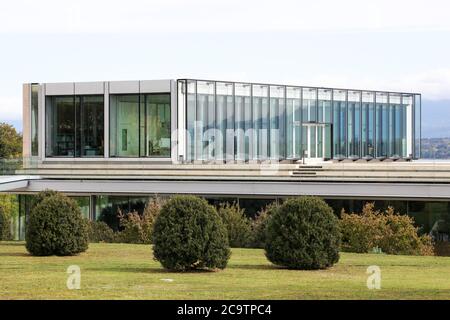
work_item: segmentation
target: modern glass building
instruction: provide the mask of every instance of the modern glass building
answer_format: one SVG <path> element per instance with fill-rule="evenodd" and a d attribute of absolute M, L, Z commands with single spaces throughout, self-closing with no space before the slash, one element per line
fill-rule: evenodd
<path fill-rule="evenodd" d="M 186 127 L 186 161 L 204 160 L 235 161 L 296 160 L 304 158 L 321 159 L 340 159 L 344 158 L 359 159 L 420 158 L 421 106 L 421 94 L 393 92 L 295 86 L 186 79 L 177 81 L 178 93 L 178 110 L 184 110 Z"/>
<path fill-rule="evenodd" d="M 396 92 L 191 79 L 86 82 L 23 84 L 23 165 L 14 176 L 0 176 L 0 193 L 17 194 L 16 237 L 23 238 L 33 195 L 45 189 L 57 190 L 75 198 L 86 218 L 103 220 L 117 228 L 117 210 L 141 212 L 149 198 L 157 194 L 163 197 L 175 194 L 196 194 L 204 197 L 214 204 L 233 201 L 239 203 L 250 216 L 273 201 L 282 201 L 289 196 L 310 195 L 322 197 L 339 213 L 341 209 L 358 210 L 364 201 L 375 201 L 381 207 L 393 203 L 404 213 L 414 215 L 425 233 L 436 229 L 436 223 L 449 220 L 450 164 L 425 164 L 420 161 L 406 161 L 421 158 L 421 94 Z"/>
<path fill-rule="evenodd" d="M 155 158 L 162 161 L 183 162 L 211 161 L 224 162 L 295 161 L 300 159 L 317 160 L 342 159 L 416 159 L 420 157 L 421 107 L 421 94 L 410 93 L 296 86 L 187 79 L 172 80 L 55 84 L 29 84 L 29 139 L 23 154 L 41 159 L 62 158 Z"/>

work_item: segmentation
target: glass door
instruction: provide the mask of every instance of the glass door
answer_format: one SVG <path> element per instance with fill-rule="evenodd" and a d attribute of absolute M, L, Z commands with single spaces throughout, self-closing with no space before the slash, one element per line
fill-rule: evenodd
<path fill-rule="evenodd" d="M 322 161 L 324 158 L 328 160 L 331 156 L 331 124 L 315 123 L 304 123 L 303 126 L 306 136 L 305 150 L 304 155 L 305 159 L 313 161 Z"/>

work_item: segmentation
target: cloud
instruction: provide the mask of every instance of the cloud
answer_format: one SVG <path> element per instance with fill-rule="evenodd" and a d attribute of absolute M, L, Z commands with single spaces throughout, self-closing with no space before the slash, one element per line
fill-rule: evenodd
<path fill-rule="evenodd" d="M 155 0 L 151 1 L 135 0 L 96 0 L 61 1 L 57 0 L 16 0 L 0 2 L 0 32 L 7 33 L 17 32 L 34 33 L 102 33 L 145 32 L 175 32 L 286 31 L 330 31 L 349 30 L 353 31 L 384 30 L 450 29 L 450 3 L 446 0 L 379 0 L 375 1 L 345 0 L 338 1 L 330 0 L 278 0 L 214 0 Z"/>
<path fill-rule="evenodd" d="M 20 97 L 0 97 L 0 122 L 4 121 L 17 120 L 21 120 L 22 118 L 22 98 Z"/>
<path fill-rule="evenodd" d="M 402 75 L 401 77 L 383 78 L 372 74 L 368 77 L 358 78 L 346 75 L 341 75 L 321 73 L 315 75 L 305 80 L 308 85 L 324 87 L 352 88 L 356 89 L 396 91 L 410 93 L 421 93 L 423 99 L 432 100 L 450 100 L 450 68 L 441 68 L 439 69 L 432 69 L 420 72 Z M 288 81 L 285 83 L 298 83 L 298 79 L 295 81 Z"/>
<path fill-rule="evenodd" d="M 450 68 L 444 68 L 440 69 L 436 69 L 423 72 L 416 74 L 408 75 L 399 80 L 397 84 L 393 85 L 393 87 L 405 87 L 410 88 L 416 92 L 422 93 L 423 97 L 430 100 L 441 100 L 450 98 Z"/>

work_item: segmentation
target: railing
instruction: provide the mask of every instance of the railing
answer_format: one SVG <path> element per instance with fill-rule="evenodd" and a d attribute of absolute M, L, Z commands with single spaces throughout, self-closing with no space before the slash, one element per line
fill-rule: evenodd
<path fill-rule="evenodd" d="M 22 158 L 5 159 L 1 158 L 0 161 L 0 175 L 14 175 L 16 171 L 16 170 L 24 168 L 23 167 L 23 163 L 24 159 Z"/>

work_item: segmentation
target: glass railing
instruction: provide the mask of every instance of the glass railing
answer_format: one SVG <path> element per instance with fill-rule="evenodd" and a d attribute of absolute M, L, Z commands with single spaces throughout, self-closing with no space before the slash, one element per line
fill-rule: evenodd
<path fill-rule="evenodd" d="M 0 158 L 0 176 L 4 176 L 13 175 L 19 174 L 18 170 L 20 170 L 30 168 L 36 168 L 38 165 L 39 161 L 35 158 L 27 158 L 21 157 L 19 158 L 10 158 L 6 159 L 4 158 Z"/>

